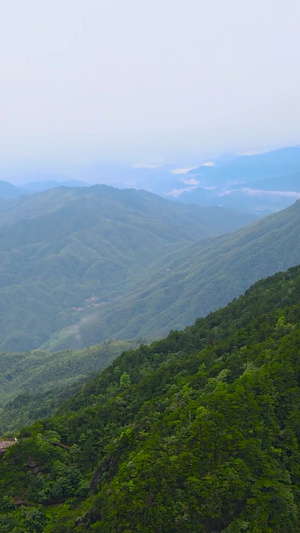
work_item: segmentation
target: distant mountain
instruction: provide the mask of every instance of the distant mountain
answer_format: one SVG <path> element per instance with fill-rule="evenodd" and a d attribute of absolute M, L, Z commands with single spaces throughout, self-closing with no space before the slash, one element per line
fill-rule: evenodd
<path fill-rule="evenodd" d="M 285 210 L 271 215 L 235 232 L 186 245 L 166 255 L 149 268 L 145 275 L 133 286 L 129 295 L 102 305 L 95 315 L 85 316 L 85 321 L 77 322 L 75 332 L 79 340 L 77 346 L 88 345 L 91 337 L 94 343 L 117 335 L 121 338 L 132 338 L 139 335 L 149 339 L 165 335 L 172 329 L 181 329 L 191 323 L 199 316 L 203 316 L 237 297 L 249 286 L 261 278 L 300 263 L 300 200 Z M 75 337 L 73 331 L 65 332 L 66 337 L 53 343 L 55 349 L 66 347 Z"/>
<path fill-rule="evenodd" d="M 93 164 L 81 165 L 74 170 L 75 179 L 67 175 L 42 172 L 31 174 L 23 169 L 19 169 L 14 179 L 27 181 L 21 188 L 8 184 L 10 188 L 2 197 L 0 185 L 0 200 L 16 197 L 25 193 L 30 194 L 62 186 L 73 187 L 90 186 L 85 180 L 94 183 L 105 183 L 122 189 L 129 188 L 142 189 L 182 203 L 224 207 L 242 212 L 250 212 L 259 216 L 263 216 L 278 211 L 287 207 L 300 197 L 299 187 L 297 178 L 300 174 L 300 145 L 253 155 L 243 156 L 224 154 L 211 161 L 207 161 L 196 167 L 192 165 L 180 169 L 175 163 L 169 164 L 140 162 L 131 165 L 127 163 L 107 163 L 103 161 Z M 5 176 L 7 171 L 2 170 L 0 174 Z"/>
<path fill-rule="evenodd" d="M 250 184 L 251 182 L 270 177 L 283 176 L 300 172 L 300 146 L 284 148 L 268 152 L 247 156 L 239 156 L 235 158 L 222 160 L 214 166 L 202 166 L 189 171 L 189 175 L 194 176 L 213 178 L 215 182 L 221 184 L 230 182 L 241 181 L 245 184 Z"/>
<path fill-rule="evenodd" d="M 292 204 L 295 200 L 300 198 L 300 147 L 290 147 L 261 154 L 246 156 L 220 158 L 210 164 L 205 164 L 191 170 L 181 177 L 181 185 L 179 182 L 169 193 L 173 198 L 185 203 L 196 203 L 200 205 L 218 205 L 243 211 L 248 211 L 263 215 L 280 210 Z"/>
<path fill-rule="evenodd" d="M 53 180 L 32 182 L 19 186 L 14 185 L 6 181 L 0 181 L 0 200 L 7 200 L 16 198 L 22 196 L 26 194 L 31 194 L 59 187 L 82 187 L 89 186 L 87 182 L 71 179 L 65 181 L 61 181 Z"/>
<path fill-rule="evenodd" d="M 251 190 L 274 191 L 279 191 L 286 192 L 293 191 L 300 192 L 300 171 L 299 173 L 290 175 L 279 176 L 275 177 L 267 178 L 251 183 Z"/>
<path fill-rule="evenodd" d="M 62 181 L 54 180 L 47 180 L 27 183 L 19 187 L 24 191 L 28 193 L 32 193 L 39 192 L 63 186 L 68 187 L 80 187 L 89 186 L 89 184 L 83 181 L 72 179 Z"/>
<path fill-rule="evenodd" d="M 179 246 L 247 224 L 253 217 L 238 215 L 228 210 L 179 205 L 147 192 L 130 189 L 120 190 L 105 186 L 95 186 L 82 188 L 72 188 L 62 187 L 4 202 L 0 215 L 0 348 L 4 351 L 24 351 L 39 347 L 56 331 L 71 326 L 87 312 L 97 313 L 102 305 L 130 291 L 134 280 L 138 279 L 153 262 Z"/>
<path fill-rule="evenodd" d="M 259 216 L 266 215 L 284 209 L 300 198 L 300 191 L 297 191 L 298 187 L 293 190 L 287 190 L 288 184 L 292 181 L 287 179 L 286 184 L 281 180 L 281 186 L 275 189 L 280 183 L 278 178 L 277 184 L 273 182 L 273 177 L 253 183 L 253 185 L 246 187 L 239 185 L 222 192 L 216 197 L 212 199 L 211 194 L 208 201 L 198 203 L 200 205 L 212 205 L 216 204 L 231 209 L 238 209 L 238 205 L 243 212 L 255 213 Z M 261 188 L 256 188 L 257 183 Z M 262 188 L 267 185 L 268 188 Z"/>
<path fill-rule="evenodd" d="M 18 197 L 19 196 L 20 196 L 25 193 L 23 192 L 17 187 L 8 182 L 4 181 L 0 181 L 0 201 Z"/>

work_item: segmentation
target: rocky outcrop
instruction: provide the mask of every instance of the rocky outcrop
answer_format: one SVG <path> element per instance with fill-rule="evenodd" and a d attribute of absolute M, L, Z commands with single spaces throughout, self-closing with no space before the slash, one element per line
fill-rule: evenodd
<path fill-rule="evenodd" d="M 17 443 L 17 439 L 2 439 L 4 440 L 0 440 L 0 458 L 2 457 L 5 452 L 6 452 L 9 447 Z"/>

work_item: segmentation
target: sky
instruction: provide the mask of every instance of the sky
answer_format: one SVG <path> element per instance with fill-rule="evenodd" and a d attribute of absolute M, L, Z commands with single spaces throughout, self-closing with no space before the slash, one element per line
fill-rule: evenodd
<path fill-rule="evenodd" d="M 300 0 L 50 0 L 11 0 L 2 4 L 0 24 L 0 70 L 1 74 L 0 125 L 0 167 L 10 169 L 19 167 L 64 172 L 77 166 L 105 161 L 124 161 L 137 166 L 174 163 L 187 168 L 226 152 L 252 153 L 300 143 L 300 60 Z"/>

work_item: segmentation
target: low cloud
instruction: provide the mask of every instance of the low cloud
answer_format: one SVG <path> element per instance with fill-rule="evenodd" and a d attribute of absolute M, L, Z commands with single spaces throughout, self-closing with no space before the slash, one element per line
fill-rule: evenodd
<path fill-rule="evenodd" d="M 186 178 L 180 181 L 185 184 L 188 185 L 198 186 L 200 183 L 197 179 L 193 178 Z"/>
<path fill-rule="evenodd" d="M 300 197 L 300 192 L 294 191 L 268 191 L 256 189 L 246 188 L 242 188 L 243 192 L 251 196 L 276 196 L 289 197 L 299 199 Z"/>
<path fill-rule="evenodd" d="M 237 192 L 236 191 L 234 188 L 233 190 L 229 190 L 223 191 L 217 195 L 220 197 L 226 196 L 232 194 L 233 192 Z"/>
<path fill-rule="evenodd" d="M 199 167 L 190 167 L 188 168 L 183 168 L 173 169 L 171 172 L 171 173 L 176 175 L 179 174 L 186 174 L 190 171 L 195 169 Z"/>
<path fill-rule="evenodd" d="M 294 191 L 273 191 L 247 188 L 244 188 L 240 189 L 233 189 L 224 191 L 218 195 L 221 197 L 226 196 L 233 193 L 237 192 L 241 192 L 245 194 L 245 195 L 259 197 L 267 196 L 271 196 L 275 197 L 275 196 L 292 198 L 299 199 L 300 199 L 300 192 Z"/>
<path fill-rule="evenodd" d="M 177 198 L 179 196 L 183 193 L 185 192 L 189 192 L 198 188 L 196 185 L 195 187 L 191 187 L 180 189 L 175 189 L 168 193 L 168 196 L 172 196 L 173 198 Z"/>
<path fill-rule="evenodd" d="M 173 169 L 171 172 L 176 175 L 181 174 L 186 174 L 191 171 L 197 169 L 201 167 L 214 167 L 216 166 L 214 162 L 211 162 L 209 161 L 196 166 L 185 168 L 181 168 Z"/>
<path fill-rule="evenodd" d="M 199 182 L 194 179 L 190 179 L 192 180 L 183 180 L 181 181 L 185 184 L 190 185 L 190 186 L 185 188 L 172 190 L 168 195 L 171 196 L 175 198 L 179 196 L 183 193 L 201 189 L 202 190 L 215 190 L 217 186 L 209 186 L 211 187 L 205 186 L 199 186 Z"/>

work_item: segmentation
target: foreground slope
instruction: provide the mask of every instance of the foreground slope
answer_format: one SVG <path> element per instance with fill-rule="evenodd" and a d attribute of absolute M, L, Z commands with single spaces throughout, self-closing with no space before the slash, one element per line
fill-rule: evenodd
<path fill-rule="evenodd" d="M 89 531 L 115 533 L 139 531 L 147 533 L 180 533 L 185 530 L 195 533 L 224 533 L 245 531 L 249 533 L 294 533 L 300 531 L 299 521 L 300 455 L 299 451 L 300 425 L 299 413 L 300 387 L 300 266 L 260 282 L 247 291 L 245 295 L 225 308 L 211 314 L 183 332 L 172 332 L 166 339 L 123 354 L 105 371 L 87 385 L 61 408 L 58 416 L 21 431 L 18 443 L 9 448 L 0 463 L 0 517 L 1 531 L 64 533 Z"/>
<path fill-rule="evenodd" d="M 100 304 L 128 291 L 134 278 L 139 277 L 144 269 L 156 259 L 179 245 L 233 228 L 247 222 L 247 217 L 237 217 L 231 212 L 220 209 L 207 209 L 177 205 L 145 191 L 119 190 L 104 185 L 85 188 L 60 188 L 33 195 L 22 197 L 4 204 L 0 216 L 0 349 L 4 351 L 25 351 L 39 347 L 55 331 L 71 324 L 76 318 L 80 318 L 87 307 L 95 311 Z"/>
<path fill-rule="evenodd" d="M 135 286 L 130 295 L 106 304 L 99 308 L 96 315 L 83 323 L 79 323 L 76 332 L 80 337 L 79 345 L 86 346 L 91 337 L 95 343 L 117 335 L 121 338 L 131 338 L 141 335 L 147 339 L 165 335 L 172 329 L 180 329 L 191 323 L 199 316 L 204 316 L 209 312 L 227 303 L 242 293 L 253 283 L 262 278 L 300 263 L 300 200 L 295 203 L 284 211 L 271 215 L 233 233 L 191 244 L 175 251 L 157 262 Z M 64 348 L 63 341 L 58 341 L 55 348 Z M 68 336 L 73 337 L 72 330 Z"/>

